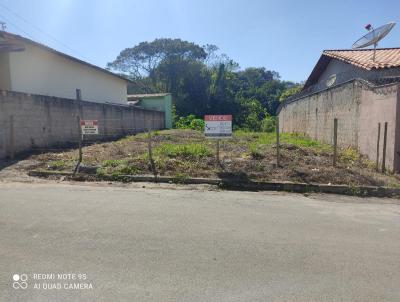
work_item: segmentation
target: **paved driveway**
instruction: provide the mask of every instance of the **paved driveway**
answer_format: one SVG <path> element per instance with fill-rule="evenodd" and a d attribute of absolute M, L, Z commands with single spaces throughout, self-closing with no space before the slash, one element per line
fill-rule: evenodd
<path fill-rule="evenodd" d="M 391 200 L 364 199 L 315 196 L 310 198 L 301 195 L 281 193 L 261 193 L 151 188 L 125 188 L 103 185 L 85 185 L 0 183 L 0 301 L 364 301 L 400 301 L 400 206 Z"/>

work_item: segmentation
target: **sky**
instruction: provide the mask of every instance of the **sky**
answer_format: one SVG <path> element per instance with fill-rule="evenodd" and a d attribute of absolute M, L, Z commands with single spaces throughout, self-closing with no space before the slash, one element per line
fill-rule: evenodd
<path fill-rule="evenodd" d="M 123 49 L 134 46 L 143 41 L 151 41 L 157 38 L 179 38 L 202 45 L 215 43 L 220 49 L 221 53 L 225 53 L 242 67 L 262 67 L 279 72 L 282 79 L 298 82 L 306 80 L 316 62 L 324 49 L 347 49 L 366 32 L 364 25 L 370 23 L 375 27 L 391 21 L 400 21 L 400 1 L 388 0 L 373 1 L 337 0 L 333 1 L 313 0 L 292 1 L 284 0 L 101 0 L 0 0 L 0 21 L 7 22 L 7 31 L 16 33 L 101 67 L 114 60 Z M 379 47 L 400 47 L 400 24 L 398 24 L 386 38 L 380 42 Z"/>

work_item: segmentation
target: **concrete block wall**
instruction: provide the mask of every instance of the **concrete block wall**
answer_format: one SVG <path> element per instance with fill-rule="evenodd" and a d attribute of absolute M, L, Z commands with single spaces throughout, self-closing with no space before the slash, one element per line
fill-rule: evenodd
<path fill-rule="evenodd" d="M 20 153 L 36 148 L 46 148 L 57 145 L 65 145 L 77 142 L 79 130 L 77 118 L 78 112 L 82 119 L 94 119 L 99 121 L 99 135 L 95 137 L 86 136 L 87 140 L 92 138 L 104 140 L 111 139 L 129 134 L 146 131 L 150 129 L 163 129 L 165 124 L 163 112 L 141 109 L 128 106 L 98 103 L 53 97 L 0 90 L 0 159 L 10 156 L 11 152 Z"/>
<path fill-rule="evenodd" d="M 363 82 L 357 80 L 353 80 L 329 89 L 318 92 L 283 105 L 279 113 L 280 127 L 280 132 L 300 133 L 325 143 L 333 144 L 333 130 L 334 118 L 338 118 L 338 146 L 343 147 L 351 146 L 356 148 L 363 154 L 368 156 L 372 161 L 376 161 L 377 133 L 378 123 L 381 123 L 380 154 L 380 162 L 382 161 L 383 147 L 383 131 L 384 123 L 388 121 L 388 129 L 386 159 L 386 168 L 392 171 L 400 171 L 400 157 L 397 153 L 400 149 L 400 131 L 398 123 L 399 111 L 399 89 L 398 84 L 391 84 L 377 87 L 369 86 Z"/>
<path fill-rule="evenodd" d="M 332 144 L 333 140 L 333 123 L 334 118 L 338 118 L 338 144 L 343 147 L 357 145 L 358 137 L 358 111 L 359 101 L 356 95 L 358 92 L 353 82 L 348 84 L 313 94 L 283 106 L 279 114 L 281 132 L 299 133 L 328 144 Z"/>
<path fill-rule="evenodd" d="M 399 88 L 398 84 L 392 84 L 374 88 L 363 85 L 361 95 L 360 116 L 359 120 L 360 124 L 360 130 L 358 143 L 358 147 L 361 153 L 368 155 L 372 160 L 376 161 L 378 134 L 378 124 L 380 123 L 379 158 L 379 165 L 381 168 L 382 162 L 383 149 L 384 141 L 384 125 L 387 121 L 387 134 L 386 157 L 386 166 L 389 170 L 400 171 L 399 158 L 400 145 L 399 136 L 400 132 L 399 125 Z"/>

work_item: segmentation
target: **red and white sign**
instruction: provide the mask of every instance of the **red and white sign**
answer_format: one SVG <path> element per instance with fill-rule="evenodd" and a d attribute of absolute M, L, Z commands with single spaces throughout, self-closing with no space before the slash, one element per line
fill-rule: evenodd
<path fill-rule="evenodd" d="M 81 128 L 83 136 L 84 135 L 94 135 L 99 134 L 98 129 L 98 121 L 96 120 L 81 120 L 80 123 Z"/>
<path fill-rule="evenodd" d="M 231 137 L 232 135 L 232 115 L 206 115 L 204 118 L 205 123 L 205 127 L 204 132 L 206 137 L 213 138 L 222 138 Z"/>

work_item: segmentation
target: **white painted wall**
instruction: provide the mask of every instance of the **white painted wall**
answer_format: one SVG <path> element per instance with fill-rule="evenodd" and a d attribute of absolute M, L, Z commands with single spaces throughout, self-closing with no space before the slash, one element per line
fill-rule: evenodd
<path fill-rule="evenodd" d="M 76 97 L 76 89 L 81 89 L 82 100 L 105 103 L 103 102 L 126 104 L 127 94 L 127 84 L 125 80 L 119 78 L 78 62 L 28 43 L 24 43 L 26 50 L 22 52 L 12 52 L 9 57 L 10 65 L 11 90 L 21 92 L 75 99 Z"/>

